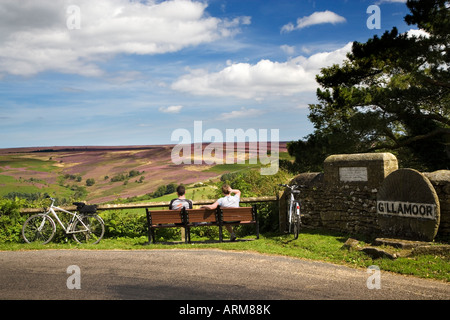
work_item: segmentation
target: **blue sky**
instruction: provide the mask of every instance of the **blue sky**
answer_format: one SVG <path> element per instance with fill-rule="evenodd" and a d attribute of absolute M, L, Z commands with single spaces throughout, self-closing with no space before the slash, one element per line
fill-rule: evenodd
<path fill-rule="evenodd" d="M 175 1 L 81 0 L 1 0 L 0 9 L 0 147 L 110 145 L 143 145 L 177 143 L 170 138 L 175 129 L 184 128 L 193 133 L 194 121 L 202 121 L 203 129 L 216 128 L 225 134 L 226 129 L 278 129 L 281 141 L 299 140 L 314 130 L 308 119 L 308 104 L 317 102 L 315 93 L 317 88 L 314 78 L 321 68 L 343 61 L 352 41 L 364 42 L 375 34 L 381 34 L 395 26 L 403 33 L 415 28 L 405 24 L 403 20 L 408 11 L 404 0 L 300 0 L 296 1 L 276 0 L 179 0 Z M 366 23 L 371 14 L 366 11 L 371 4 L 380 7 L 381 29 L 369 29 Z"/>

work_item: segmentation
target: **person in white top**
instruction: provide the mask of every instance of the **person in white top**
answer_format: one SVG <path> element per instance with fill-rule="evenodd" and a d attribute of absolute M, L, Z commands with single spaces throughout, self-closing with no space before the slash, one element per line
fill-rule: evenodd
<path fill-rule="evenodd" d="M 216 206 L 227 207 L 239 207 L 240 196 L 241 194 L 240 190 L 234 189 L 233 189 L 228 185 L 226 184 L 222 186 L 222 191 L 224 195 L 225 196 L 219 199 L 211 205 L 205 205 L 201 207 L 211 209 L 215 209 L 218 207 Z M 233 241 L 236 239 L 236 236 L 233 229 L 230 225 L 225 225 L 226 228 L 230 234 L 230 240 Z M 235 195 L 230 195 L 233 194 Z"/>

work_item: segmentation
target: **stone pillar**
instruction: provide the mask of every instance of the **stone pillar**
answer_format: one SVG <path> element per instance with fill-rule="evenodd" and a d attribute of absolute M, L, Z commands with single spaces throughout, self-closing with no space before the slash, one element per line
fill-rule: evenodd
<path fill-rule="evenodd" d="M 337 186 L 346 185 L 366 186 L 369 188 L 378 188 L 386 177 L 392 172 L 398 169 L 398 163 L 396 157 L 390 153 L 368 153 L 366 154 L 345 154 L 329 156 L 324 162 L 325 183 L 330 187 Z"/>

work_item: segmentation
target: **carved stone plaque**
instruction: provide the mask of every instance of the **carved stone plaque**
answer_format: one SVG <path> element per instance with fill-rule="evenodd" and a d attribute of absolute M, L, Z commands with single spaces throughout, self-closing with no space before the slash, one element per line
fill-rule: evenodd
<path fill-rule="evenodd" d="M 346 181 L 350 182 L 357 181 L 368 181 L 368 174 L 367 167 L 340 167 L 339 170 L 339 177 L 340 181 Z"/>

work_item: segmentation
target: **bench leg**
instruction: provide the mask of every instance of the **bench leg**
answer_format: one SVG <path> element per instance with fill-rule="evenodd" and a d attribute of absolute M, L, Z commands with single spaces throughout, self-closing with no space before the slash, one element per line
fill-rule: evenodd
<path fill-rule="evenodd" d="M 187 227 L 185 229 L 185 243 L 191 243 L 190 234 L 190 229 L 191 228 Z"/>
<path fill-rule="evenodd" d="M 152 231 L 150 227 L 148 229 L 148 244 L 150 244 L 152 240 Z"/>
<path fill-rule="evenodd" d="M 256 239 L 259 239 L 259 222 L 256 222 Z"/>
<path fill-rule="evenodd" d="M 221 223 L 219 226 L 219 241 L 222 242 L 223 242 L 223 227 Z"/>
<path fill-rule="evenodd" d="M 149 227 L 148 230 L 148 240 L 147 244 L 153 243 L 152 242 L 152 237 L 154 240 L 155 236 L 154 238 L 154 232 L 156 232 Z"/>
<path fill-rule="evenodd" d="M 155 231 L 154 229 L 151 229 L 151 236 L 153 244 L 157 243 L 156 242 L 156 238 Z"/>
<path fill-rule="evenodd" d="M 147 245 L 151 244 L 152 242 L 155 243 L 155 235 L 154 230 L 150 229 L 149 231 L 148 229 L 148 242 L 144 243 Z"/>
<path fill-rule="evenodd" d="M 146 208 L 146 214 L 148 230 L 148 244 L 152 243 L 151 242 L 152 234 L 151 222 L 151 218 L 148 208 Z"/>

